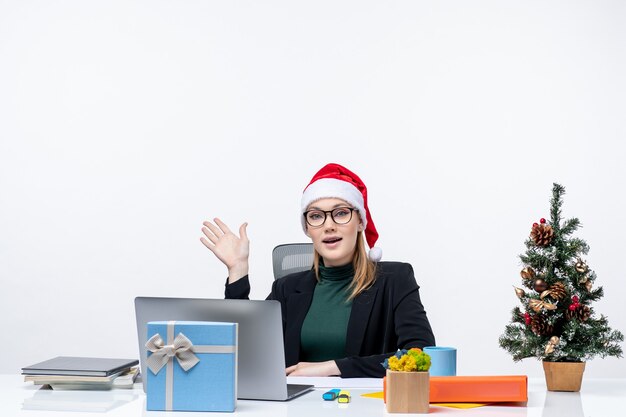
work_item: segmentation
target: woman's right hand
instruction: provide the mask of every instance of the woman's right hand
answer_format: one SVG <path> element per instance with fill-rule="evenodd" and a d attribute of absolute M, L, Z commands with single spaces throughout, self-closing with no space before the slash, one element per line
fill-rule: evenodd
<path fill-rule="evenodd" d="M 229 274 L 229 283 L 233 283 L 244 276 L 248 274 L 249 241 L 246 233 L 247 223 L 243 223 L 239 229 L 239 236 L 235 235 L 219 218 L 214 218 L 214 224 L 208 221 L 203 222 L 202 232 L 206 237 L 200 238 L 201 242 L 228 268 Z"/>

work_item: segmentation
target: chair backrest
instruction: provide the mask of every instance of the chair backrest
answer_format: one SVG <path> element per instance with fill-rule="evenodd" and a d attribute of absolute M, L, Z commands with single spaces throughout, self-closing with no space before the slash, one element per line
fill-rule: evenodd
<path fill-rule="evenodd" d="M 293 243 L 278 245 L 273 249 L 272 254 L 274 278 L 278 279 L 286 275 L 296 272 L 310 270 L 313 264 L 313 243 Z"/>

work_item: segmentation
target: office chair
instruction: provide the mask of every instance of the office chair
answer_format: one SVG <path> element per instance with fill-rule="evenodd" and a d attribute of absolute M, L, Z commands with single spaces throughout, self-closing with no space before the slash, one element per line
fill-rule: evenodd
<path fill-rule="evenodd" d="M 278 279 L 286 275 L 296 272 L 310 270 L 313 264 L 313 243 L 293 243 L 278 245 L 273 249 L 272 254 L 274 278 Z"/>

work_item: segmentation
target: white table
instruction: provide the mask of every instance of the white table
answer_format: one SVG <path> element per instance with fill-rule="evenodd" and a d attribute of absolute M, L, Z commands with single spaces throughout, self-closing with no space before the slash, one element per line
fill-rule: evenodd
<path fill-rule="evenodd" d="M 0 375 L 0 417 L 25 416 L 34 417 L 51 416 L 58 417 L 68 415 L 72 417 L 91 416 L 104 413 L 108 416 L 140 417 L 163 416 L 189 417 L 234 415 L 230 413 L 152 412 L 145 411 L 145 396 L 140 385 L 135 383 L 135 389 L 103 391 L 62 391 L 42 390 L 30 383 L 24 383 L 22 375 Z M 529 399 L 527 404 L 490 406 L 464 410 L 431 406 L 430 413 L 437 416 L 450 415 L 460 416 L 571 417 L 606 417 L 626 415 L 626 379 L 584 379 L 581 393 L 563 393 L 546 391 L 544 379 L 529 379 Z M 335 401 L 323 401 L 320 396 L 327 389 L 319 389 L 287 402 L 250 401 L 238 400 L 235 415 L 248 416 L 298 417 L 339 416 L 403 416 L 403 414 L 387 414 L 382 400 L 362 397 L 362 393 L 373 392 L 377 389 L 351 388 L 352 399 L 349 404 L 339 404 Z"/>

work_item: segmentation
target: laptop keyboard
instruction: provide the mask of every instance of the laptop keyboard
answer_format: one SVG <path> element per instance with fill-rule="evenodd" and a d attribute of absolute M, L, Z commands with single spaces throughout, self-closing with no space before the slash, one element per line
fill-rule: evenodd
<path fill-rule="evenodd" d="M 313 385 L 291 384 L 287 384 L 287 393 L 288 399 L 289 399 L 313 389 L 314 387 Z"/>

